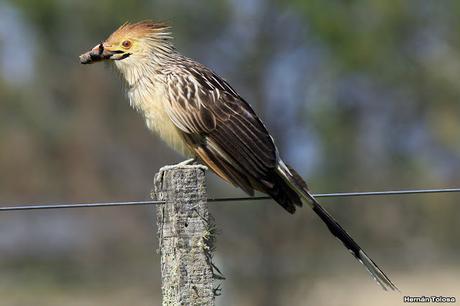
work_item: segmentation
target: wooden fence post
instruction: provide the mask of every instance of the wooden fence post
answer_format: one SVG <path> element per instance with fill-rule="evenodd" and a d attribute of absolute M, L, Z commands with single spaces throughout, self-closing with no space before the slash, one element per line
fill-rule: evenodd
<path fill-rule="evenodd" d="M 159 249 L 161 257 L 162 292 L 162 305 L 215 305 L 215 297 L 213 287 L 213 270 L 211 261 L 212 241 L 212 230 L 210 226 L 210 217 L 207 207 L 205 177 L 206 167 L 199 165 L 164 166 L 155 176 L 154 185 L 154 197 L 158 200 L 166 200 L 165 204 L 156 206 L 159 243 Z"/>

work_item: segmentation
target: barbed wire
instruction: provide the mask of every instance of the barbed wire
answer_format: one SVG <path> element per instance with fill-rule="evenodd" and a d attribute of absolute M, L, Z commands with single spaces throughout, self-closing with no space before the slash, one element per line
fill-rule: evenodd
<path fill-rule="evenodd" d="M 148 201 L 103 202 L 89 203 L 74 203 L 52 204 L 34 204 L 22 205 L 4 206 L 0 207 L 0 212 L 12 211 L 35 210 L 57 209 L 78 208 L 112 207 L 121 206 L 136 206 L 157 205 L 164 204 L 165 201 L 148 200 Z M 347 192 L 325 193 L 313 194 L 314 197 L 319 198 L 355 197 L 376 196 L 414 195 L 421 194 L 455 193 L 460 193 L 460 188 L 444 188 L 442 189 L 421 189 L 399 190 L 379 191 L 357 192 Z M 207 202 L 212 203 L 233 202 L 250 201 L 267 200 L 272 198 L 265 196 L 258 196 L 256 197 L 240 197 L 218 198 L 208 198 Z"/>

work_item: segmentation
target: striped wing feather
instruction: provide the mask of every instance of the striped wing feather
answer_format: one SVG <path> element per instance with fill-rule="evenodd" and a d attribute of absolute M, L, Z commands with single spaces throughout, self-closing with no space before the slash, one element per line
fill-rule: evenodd
<path fill-rule="evenodd" d="M 240 187 L 251 195 L 254 189 L 263 191 L 268 188 L 273 187 L 268 177 L 273 171 L 277 164 L 277 150 L 270 135 L 249 104 L 240 97 L 225 81 L 203 66 L 188 67 L 186 72 L 168 74 L 169 89 L 167 107 L 167 112 L 173 122 L 183 133 L 184 138 L 198 156 L 218 175 L 231 183 Z"/>

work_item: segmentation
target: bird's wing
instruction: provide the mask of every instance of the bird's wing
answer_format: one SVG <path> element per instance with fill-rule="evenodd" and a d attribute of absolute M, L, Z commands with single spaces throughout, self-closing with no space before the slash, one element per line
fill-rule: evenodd
<path fill-rule="evenodd" d="M 167 75 L 168 89 L 168 98 L 166 104 L 166 111 L 172 121 L 183 133 L 185 139 L 199 157 L 217 174 L 224 179 L 240 187 L 248 193 L 253 194 L 253 189 L 259 189 L 255 184 L 270 184 L 266 177 L 277 165 L 277 150 L 270 135 L 249 104 L 240 97 L 225 81 L 209 70 L 203 67 L 191 67 L 182 73 L 171 73 Z"/>

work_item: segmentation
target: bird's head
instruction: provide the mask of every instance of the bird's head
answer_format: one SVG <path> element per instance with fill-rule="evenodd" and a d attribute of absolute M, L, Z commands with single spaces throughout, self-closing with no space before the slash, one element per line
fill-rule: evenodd
<path fill-rule="evenodd" d="M 164 50 L 166 46 L 172 46 L 169 42 L 171 38 L 169 30 L 170 28 L 167 24 L 150 21 L 144 21 L 133 24 L 126 23 L 121 26 L 104 41 L 97 45 L 93 49 L 79 56 L 81 64 L 89 64 L 101 61 L 114 61 L 119 66 L 129 65 L 129 63 L 142 63 L 142 59 L 147 58 L 158 50 Z"/>

